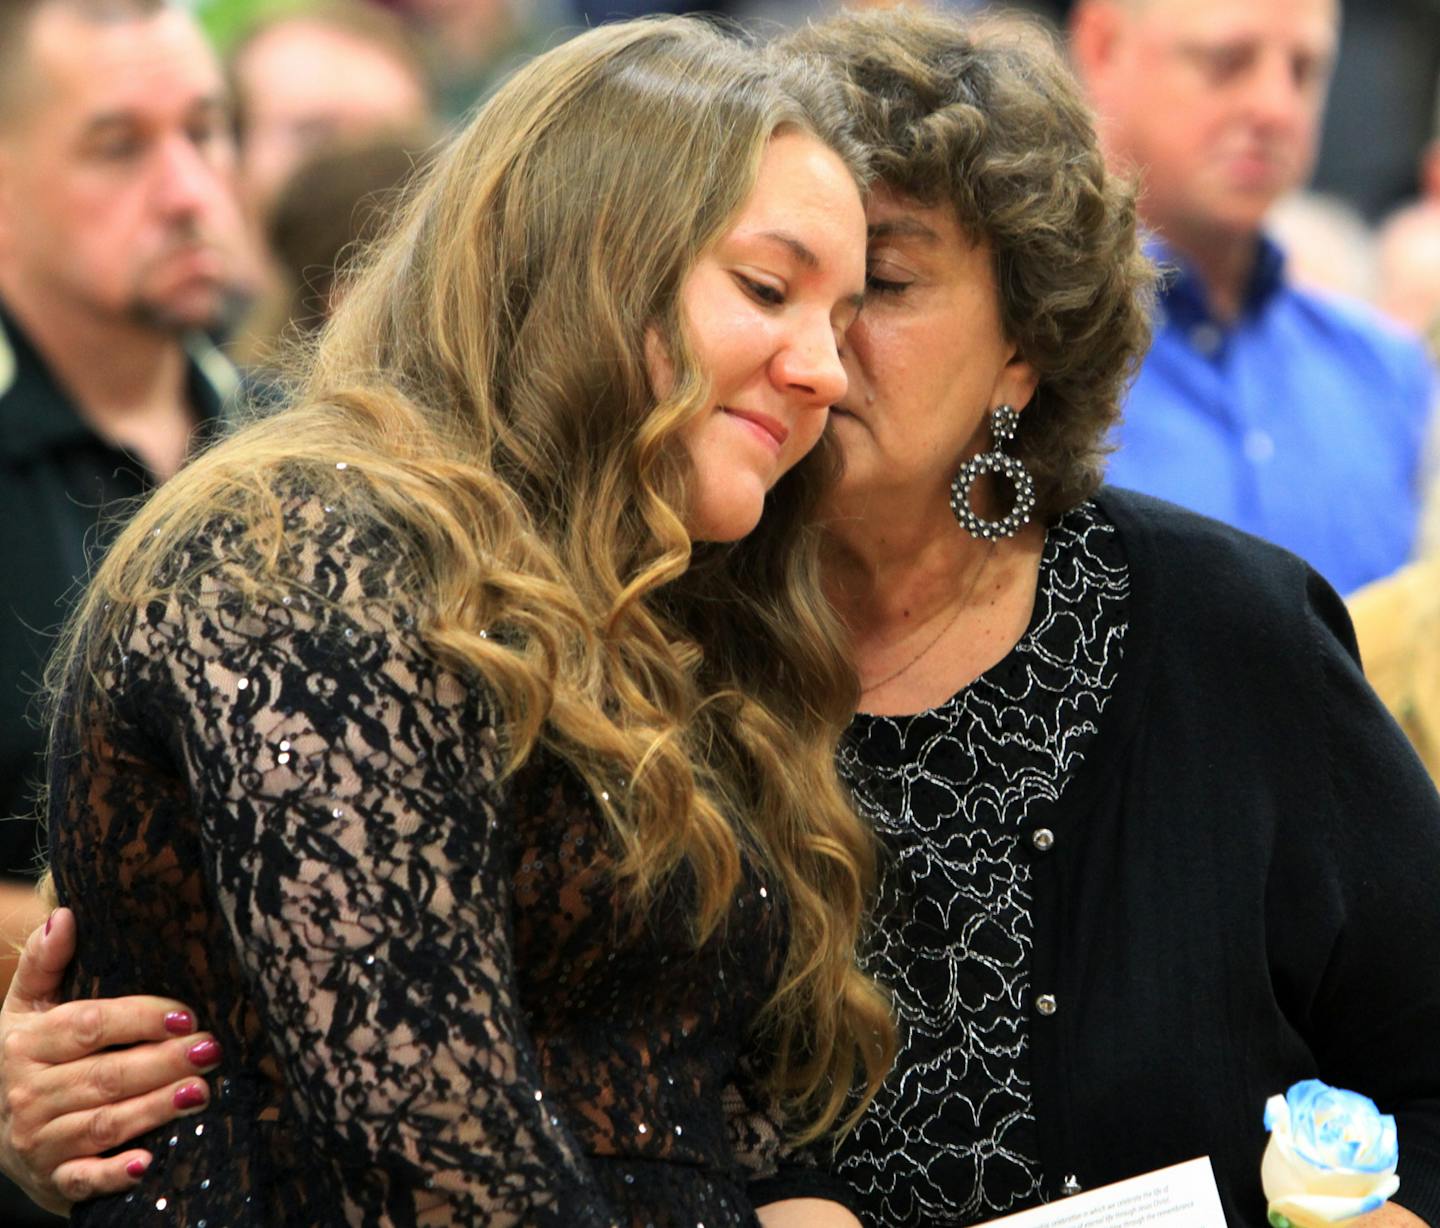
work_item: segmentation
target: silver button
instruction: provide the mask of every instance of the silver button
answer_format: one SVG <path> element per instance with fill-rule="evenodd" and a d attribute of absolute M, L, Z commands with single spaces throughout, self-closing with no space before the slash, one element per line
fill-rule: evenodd
<path fill-rule="evenodd" d="M 1032 845 L 1037 851 L 1046 852 L 1052 848 L 1055 842 L 1053 830 L 1042 827 L 1035 830 L 1031 836 Z"/>
<path fill-rule="evenodd" d="M 1082 1186 L 1075 1174 L 1068 1174 L 1063 1178 L 1060 1189 L 1061 1194 L 1065 1196 L 1070 1196 L 1081 1192 Z"/>
<path fill-rule="evenodd" d="M 1043 1016 L 1052 1016 L 1056 1012 L 1058 1004 L 1054 995 L 1046 993 L 1038 995 L 1035 1000 L 1036 1011 Z"/>

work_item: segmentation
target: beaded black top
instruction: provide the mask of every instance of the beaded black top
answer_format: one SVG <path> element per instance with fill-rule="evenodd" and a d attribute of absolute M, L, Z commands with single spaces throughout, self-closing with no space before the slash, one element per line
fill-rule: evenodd
<path fill-rule="evenodd" d="M 103 694 L 69 730 L 52 769 L 51 842 L 59 892 L 80 921 L 74 996 L 163 993 L 191 1004 L 225 1049 L 208 1109 L 140 1139 L 157 1157 L 136 1191 L 78 1206 L 76 1225 L 186 1224 L 202 1228 L 296 1225 L 754 1225 L 754 1216 L 732 1163 L 722 1089 L 737 1082 L 744 1035 L 775 984 L 784 953 L 783 909 L 751 866 L 722 934 L 697 952 L 687 938 L 682 877 L 645 919 L 623 908 L 613 884 L 602 819 L 586 786 L 557 756 L 538 751 L 516 776 L 501 776 L 495 713 L 484 688 L 435 663 L 396 593 L 398 553 L 314 499 L 288 508 L 294 584 L 272 598 L 248 599 L 205 575 L 218 555 L 243 556 L 247 539 L 225 525 L 194 536 L 177 562 L 202 578 L 134 617 L 104 668 Z"/>
<path fill-rule="evenodd" d="M 1066 515 L 1048 534 L 1031 624 L 1013 652 L 962 691 L 935 709 L 904 717 L 858 715 L 841 750 L 841 770 L 886 847 L 880 895 L 868 956 L 869 970 L 893 992 L 902 1035 L 902 1050 L 878 1097 L 835 1153 L 813 1156 L 843 1180 L 869 1225 L 964 1225 L 991 1219 L 1039 1200 L 1042 1179 L 1030 1088 L 1027 1020 L 1030 1014 L 1029 967 L 1032 944 L 1030 860 L 1018 846 L 1022 821 L 1057 803 L 1092 743 L 1119 669 L 1127 621 L 1128 570 L 1113 527 L 1092 504 Z"/>

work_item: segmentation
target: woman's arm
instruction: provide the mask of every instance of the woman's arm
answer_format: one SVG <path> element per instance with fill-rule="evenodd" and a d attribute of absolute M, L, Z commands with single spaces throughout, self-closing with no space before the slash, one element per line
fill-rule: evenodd
<path fill-rule="evenodd" d="M 176 1117 L 200 1112 L 209 1099 L 203 1073 L 216 1067 L 221 1056 L 212 1036 L 195 1030 L 195 1016 L 179 1002 L 147 995 L 97 1002 L 60 1003 L 61 978 L 75 951 L 75 923 L 69 909 L 59 909 L 28 937 L 0 1014 L 0 1168 L 41 1206 L 64 1214 L 72 1202 L 132 1188 L 153 1157 L 140 1148 L 101 1158 L 100 1153 Z"/>
<path fill-rule="evenodd" d="M 149 606 L 127 642 L 126 718 L 153 739 L 168 738 L 199 825 L 203 870 L 269 1042 L 275 1049 L 308 1158 L 334 1175 L 328 1186 L 353 1222 L 600 1224 L 611 1220 L 583 1154 L 546 1094 L 512 977 L 510 830 L 494 719 L 479 691 L 431 659 L 413 628 L 384 603 L 318 604 L 308 583 L 274 605 L 246 605 L 217 592 Z M 191 1209 L 167 1195 L 175 1214 Z M 347 577 L 363 569 L 349 559 Z"/>
<path fill-rule="evenodd" d="M 1397 1119 L 1401 1189 L 1373 1222 L 1399 1228 L 1417 1221 L 1440 1224 L 1440 969 L 1433 952 L 1440 946 L 1440 803 L 1432 781 L 1359 672 L 1345 608 L 1322 581 L 1312 581 L 1312 659 L 1321 672 L 1326 744 L 1316 748 L 1316 762 L 1327 770 L 1334 800 L 1328 814 L 1293 814 L 1288 879 L 1274 884 L 1275 907 L 1270 925 L 1285 974 L 1312 961 L 1316 945 L 1304 905 L 1311 899 L 1323 900 L 1341 920 L 1308 996 L 1292 1009 L 1318 1060 L 1318 1075 L 1330 1083 L 1362 1091 Z"/>
<path fill-rule="evenodd" d="M 818 1162 L 826 1150 L 823 1143 L 802 1156 L 786 1140 L 784 1113 L 757 1076 L 753 1063 L 742 1060 L 723 1096 L 730 1147 L 740 1168 L 748 1174 L 748 1190 L 763 1228 L 860 1228 L 860 1219 L 846 1203 L 854 1194 L 846 1182 Z"/>
<path fill-rule="evenodd" d="M 784 1200 L 756 1208 L 762 1228 L 861 1228 L 861 1223 L 850 1211 L 837 1203 L 822 1199 L 801 1198 Z"/>
<path fill-rule="evenodd" d="M 177 744 L 195 813 L 205 816 L 206 877 L 215 884 L 235 948 L 245 967 L 308 1143 L 336 1175 L 336 1188 L 368 1201 L 348 1208 L 354 1218 L 389 1223 L 375 1206 L 409 1202 L 432 1222 L 538 1222 L 551 1213 L 577 1225 L 609 1219 L 584 1157 L 545 1095 L 511 978 L 508 864 L 493 729 L 473 690 L 425 656 L 413 632 L 301 614 L 306 598 L 298 592 L 293 604 L 247 619 L 178 604 L 135 627 L 125 648 L 131 663 L 120 701 L 128 716 Z M 60 973 L 74 951 L 74 920 L 61 909 L 50 935 L 36 934 L 27 953 L 25 991 L 9 1000 L 3 1078 L 13 1112 L 0 1126 L 4 1165 L 49 1207 L 136 1185 L 130 1165 L 151 1160 L 143 1149 L 99 1161 L 94 1153 L 170 1120 L 185 1040 L 102 1054 L 108 1044 L 161 1039 L 165 1015 L 181 1005 L 144 997 L 54 1005 Z M 86 839 L 77 837 L 75 894 L 83 898 Z M 178 1215 L 183 1194 L 166 1193 Z"/>

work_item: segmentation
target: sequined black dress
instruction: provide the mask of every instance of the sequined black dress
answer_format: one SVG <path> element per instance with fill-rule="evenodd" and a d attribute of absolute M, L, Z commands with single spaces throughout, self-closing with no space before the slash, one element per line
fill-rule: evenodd
<path fill-rule="evenodd" d="M 647 922 L 621 909 L 610 883 L 600 817 L 585 786 L 555 755 L 537 754 L 517 776 L 501 779 L 493 709 L 484 691 L 434 662 L 395 595 L 395 553 L 313 500 L 291 506 L 287 537 L 299 546 L 293 587 L 274 600 L 248 602 L 210 580 L 142 611 L 116 645 L 103 685 L 112 702 L 92 714 L 52 767 L 51 842 L 59 891 L 80 921 L 75 997 L 157 992 L 189 1002 L 225 1048 L 214 1100 L 203 1113 L 140 1139 L 157 1157 L 137 1191 L 77 1207 L 77 1225 L 187 1224 L 207 1228 L 296 1225 L 750 1225 L 756 1222 L 733 1166 L 720 1090 L 734 1079 L 745 1036 L 783 961 L 783 909 L 750 869 L 723 936 L 697 952 L 686 945 L 679 886 Z M 192 540 L 182 564 L 204 571 L 217 553 L 245 548 L 223 527 Z"/>

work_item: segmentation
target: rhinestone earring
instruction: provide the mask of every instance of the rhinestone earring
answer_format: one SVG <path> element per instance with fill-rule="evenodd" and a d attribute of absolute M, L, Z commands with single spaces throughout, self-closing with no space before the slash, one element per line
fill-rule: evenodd
<path fill-rule="evenodd" d="M 1028 524 L 1036 501 L 1034 480 L 1021 461 L 1001 450 L 1003 445 L 1013 440 L 1018 422 L 1018 413 L 1010 405 L 1001 405 L 991 414 L 992 450 L 978 454 L 961 466 L 951 484 L 950 507 L 959 524 L 974 537 L 989 540 L 1012 537 Z M 971 489 L 978 478 L 989 473 L 1002 474 L 1014 485 L 1014 502 L 1009 512 L 998 520 L 988 520 L 976 514 L 970 504 Z"/>

